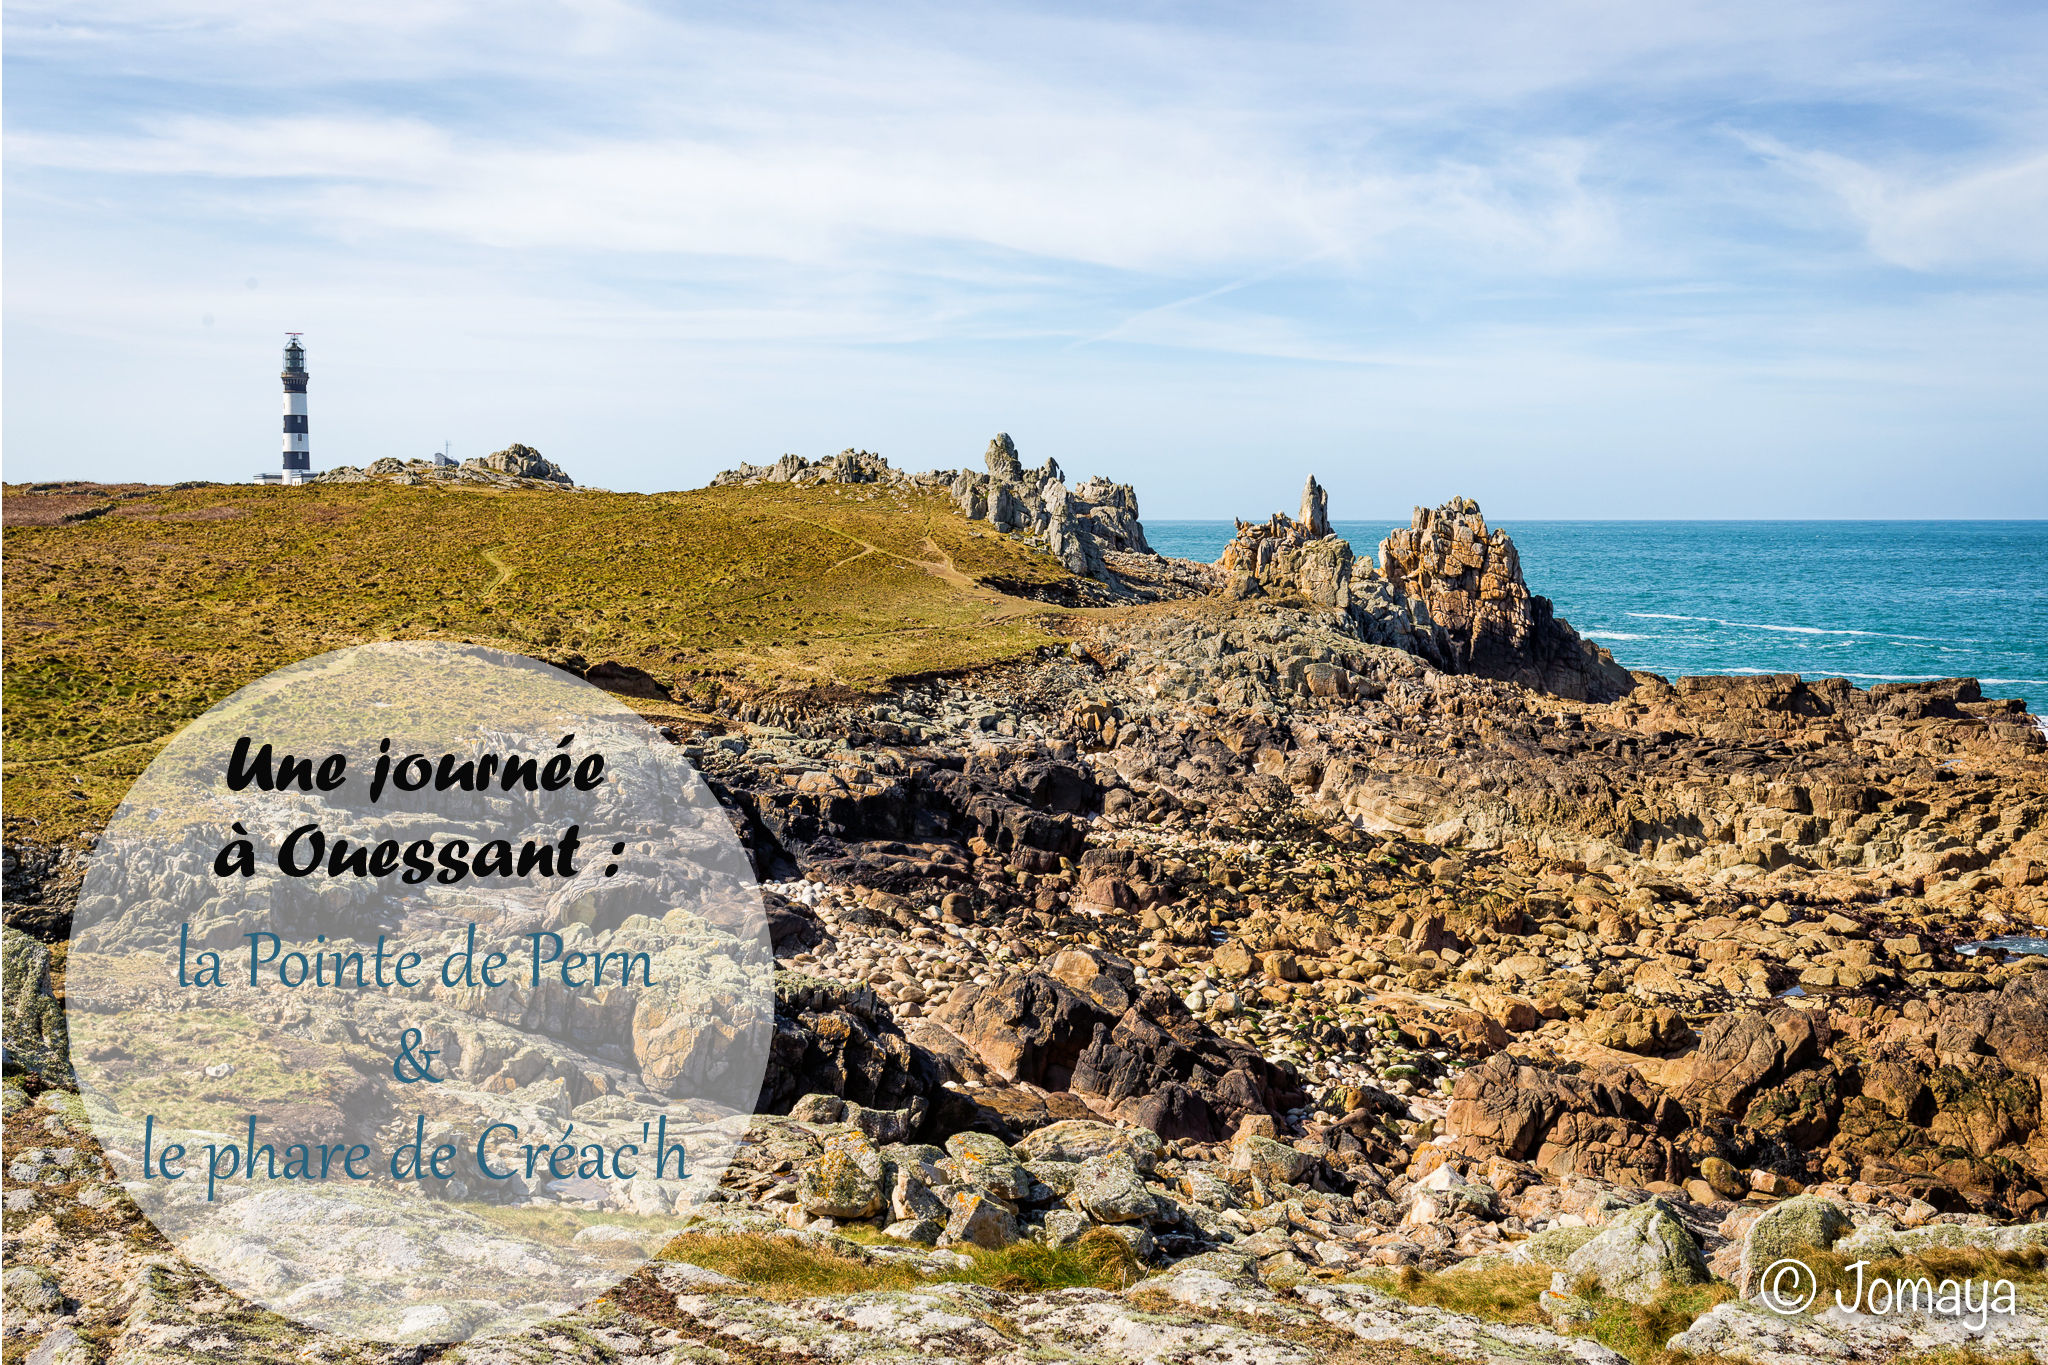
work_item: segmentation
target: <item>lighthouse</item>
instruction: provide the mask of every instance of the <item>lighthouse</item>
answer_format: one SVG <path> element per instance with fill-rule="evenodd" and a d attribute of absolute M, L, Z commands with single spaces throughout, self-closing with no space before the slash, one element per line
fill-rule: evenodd
<path fill-rule="evenodd" d="M 284 349 L 281 377 L 283 385 L 282 481 L 289 484 L 301 482 L 311 472 L 307 407 L 307 383 L 309 377 L 305 362 L 305 352 L 299 340 L 300 333 L 287 333 L 288 341 Z"/>

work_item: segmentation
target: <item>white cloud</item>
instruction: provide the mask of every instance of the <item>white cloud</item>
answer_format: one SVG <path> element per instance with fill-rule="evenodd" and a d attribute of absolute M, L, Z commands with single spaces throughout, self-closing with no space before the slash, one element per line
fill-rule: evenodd
<path fill-rule="evenodd" d="M 594 481 L 651 485 L 684 432 L 703 460 L 830 450 L 850 440 L 949 459 L 962 432 L 1031 418 L 1078 450 L 1109 451 L 1179 477 L 1185 449 L 1230 470 L 1228 444 L 1403 441 L 1409 450 L 1543 447 L 1558 505 L 1665 487 L 1636 444 L 1709 466 L 1723 436 L 1762 467 L 1832 470 L 1932 429 L 2006 459 L 2039 394 L 2014 363 L 2048 341 L 2041 291 L 2047 20 L 2009 9 L 1937 13 L 1902 3 L 1574 0 L 1191 10 L 1139 19 L 1020 7 L 760 5 L 716 10 L 515 1 L 253 7 L 236 0 L 23 0 L 6 8 L 10 455 L 210 459 L 237 440 L 246 386 L 268 435 L 271 331 L 314 329 L 326 449 L 373 455 L 425 439 L 548 439 L 595 451 Z M 134 419 L 77 424 L 117 335 L 155 379 Z M 1487 477 L 1519 479 L 1503 454 Z"/>

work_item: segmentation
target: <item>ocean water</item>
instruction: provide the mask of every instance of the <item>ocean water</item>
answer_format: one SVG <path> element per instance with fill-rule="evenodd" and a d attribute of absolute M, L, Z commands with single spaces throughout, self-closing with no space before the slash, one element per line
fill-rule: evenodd
<path fill-rule="evenodd" d="M 1780 672 L 1847 677 L 1858 685 L 1957 676 L 1977 676 L 1987 695 L 2024 698 L 2034 715 L 2048 715 L 2048 521 L 1864 521 L 1634 522 L 1492 521 L 1514 537 L 1531 591 L 1551 598 L 1559 614 L 1629 667 L 1666 675 Z M 1213 562 L 1232 538 L 1231 521 L 1147 521 L 1147 538 L 1160 553 Z M 1381 538 L 1408 518 L 1332 523 L 1362 557 L 1375 557 Z"/>

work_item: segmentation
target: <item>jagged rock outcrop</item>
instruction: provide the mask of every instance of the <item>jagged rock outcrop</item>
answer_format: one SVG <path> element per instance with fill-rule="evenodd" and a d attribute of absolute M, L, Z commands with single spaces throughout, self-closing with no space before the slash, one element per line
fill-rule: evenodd
<path fill-rule="evenodd" d="M 1100 1113 L 1152 1130 L 1164 1138 L 1212 1141 L 1231 1135 L 1247 1115 L 1274 1115 L 1304 1101 L 1299 1081 L 1290 1069 L 1269 1062 L 1252 1049 L 1220 1037 L 1193 1018 L 1172 992 L 1140 984 L 1126 960 L 1078 946 L 1059 953 L 1044 969 L 1018 973 L 984 987 L 957 992 L 935 1018 L 1004 1080 L 1079 1095 Z"/>
<path fill-rule="evenodd" d="M 1236 535 L 1215 566 L 1223 579 L 1219 595 L 1232 600 L 1271 599 L 1278 604 L 1337 613 L 1337 629 L 1372 644 L 1398 649 L 1451 669 L 1450 641 L 1436 627 L 1421 604 L 1392 591 L 1374 572 L 1370 563 L 1359 564 L 1349 543 L 1329 530 L 1326 493 L 1312 476 L 1307 481 L 1298 518 L 1276 513 L 1265 523 L 1237 522 Z"/>
<path fill-rule="evenodd" d="M 463 461 L 463 467 L 489 470 L 518 478 L 530 478 L 568 485 L 574 483 L 564 470 L 531 447 L 518 443 L 514 443 L 506 448 L 486 456 Z"/>
<path fill-rule="evenodd" d="M 1406 650 L 1447 671 L 1502 679 L 1578 700 L 1609 701 L 1630 691 L 1635 682 L 1605 651 L 1585 640 L 1553 614 L 1548 600 L 1528 593 L 1514 545 L 1504 531 L 1488 531 L 1475 503 L 1460 497 L 1434 510 L 1416 509 L 1412 528 L 1395 532 L 1382 544 L 1380 569 L 1356 559 L 1351 545 L 1330 530 L 1326 491 L 1310 476 L 1297 518 L 1276 512 L 1266 523 L 1237 522 L 1237 534 L 1217 564 L 1226 579 L 1220 593 L 1229 599 L 1271 598 L 1283 603 L 1341 612 L 1350 631 L 1369 642 Z"/>
<path fill-rule="evenodd" d="M 892 468 L 884 457 L 867 451 L 848 448 L 834 455 L 813 461 L 794 454 L 786 454 L 770 465 L 741 464 L 714 477 L 709 486 L 715 487 L 764 483 L 786 483 L 801 486 L 828 484 L 868 484 L 893 482 L 904 478 L 901 472 Z"/>
<path fill-rule="evenodd" d="M 1447 1131 L 1455 1151 L 1481 1161 L 1495 1155 L 1529 1163 L 1550 1176 L 1584 1175 L 1631 1184 L 1678 1180 L 1685 1172 L 1685 1162 L 1672 1138 L 1684 1129 L 1687 1118 L 1679 1106 L 1629 1067 L 1569 1075 L 1526 1064 L 1505 1052 L 1459 1075 L 1448 1112 Z"/>
<path fill-rule="evenodd" d="M 530 447 L 516 443 L 499 452 L 462 461 L 460 465 L 441 463 L 439 458 L 401 460 L 392 456 L 381 458 L 361 467 L 341 465 L 310 476 L 310 483 L 349 483 L 380 482 L 404 485 L 428 484 L 461 488 L 518 488 L 544 490 L 575 490 L 576 484 L 562 468 Z"/>
<path fill-rule="evenodd" d="M 985 472 L 968 469 L 914 474 L 894 469 L 883 456 L 851 449 L 815 462 L 787 454 L 771 465 L 742 464 L 713 478 L 711 487 L 774 483 L 899 485 L 946 492 L 969 519 L 987 521 L 1000 532 L 1022 534 L 1038 542 L 1071 573 L 1118 587 L 1117 575 L 1105 564 L 1104 553 L 1149 555 L 1133 487 L 1096 476 L 1069 487 L 1057 463 L 1050 459 L 1037 468 L 1026 469 L 1007 433 L 997 433 L 985 455 Z"/>
<path fill-rule="evenodd" d="M 1348 611 L 1353 601 L 1354 558 L 1351 544 L 1330 532 L 1327 516 L 1327 494 L 1311 475 L 1305 487 L 1300 516 L 1296 519 L 1276 512 L 1266 524 L 1237 523 L 1237 535 L 1218 562 L 1227 577 L 1223 595 L 1236 599 L 1297 594 L 1318 605 Z"/>
<path fill-rule="evenodd" d="M 1104 551 L 1150 553 L 1138 515 L 1136 495 L 1131 486 L 1095 477 L 1068 488 L 1058 464 L 1049 458 L 1041 467 L 1026 470 L 1009 435 L 1000 432 L 991 442 L 985 455 L 986 473 L 962 470 L 951 479 L 950 491 L 963 514 L 974 520 L 987 520 L 999 530 L 1020 532 L 1041 539 L 1050 553 L 1073 573 L 1107 581 L 1109 575 L 1101 557 Z"/>
<path fill-rule="evenodd" d="M 786 1112 L 804 1095 L 829 1094 L 879 1111 L 902 1109 L 940 1092 L 941 1069 L 932 1056 L 906 1039 L 886 1006 L 869 990 L 788 971 L 776 973 L 775 1031 L 758 1107 L 766 1113 Z"/>
<path fill-rule="evenodd" d="M 1415 508 L 1410 528 L 1393 531 L 1380 545 L 1379 572 L 1394 590 L 1422 603 L 1448 639 L 1452 663 L 1458 671 L 1516 682 L 1573 699 L 1605 702 L 1630 692 L 1634 681 L 1604 649 L 1585 640 L 1554 615 L 1550 600 L 1529 593 L 1514 544 L 1504 530 L 1489 530 L 1476 502 L 1461 496 L 1432 509 Z"/>

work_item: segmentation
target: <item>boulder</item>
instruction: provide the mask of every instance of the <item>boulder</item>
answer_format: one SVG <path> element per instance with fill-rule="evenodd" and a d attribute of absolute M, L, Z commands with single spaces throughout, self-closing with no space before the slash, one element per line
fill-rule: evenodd
<path fill-rule="evenodd" d="M 38 1316 L 53 1314 L 61 1309 L 65 1297 L 56 1278 L 48 1269 L 33 1265 L 15 1265 L 7 1268 L 0 1276 L 0 1301 L 16 1313 Z"/>
<path fill-rule="evenodd" d="M 569 486 L 574 482 L 559 466 L 543 457 L 536 449 L 515 442 L 506 448 L 483 457 L 462 461 L 464 467 L 486 469 L 518 478 L 531 478 Z"/>
<path fill-rule="evenodd" d="M 1677 1050 L 1692 1041 L 1694 1034 L 1679 1011 L 1668 1006 L 1648 1007 L 1633 1004 L 1595 1012 L 1587 1017 L 1582 1027 L 1583 1036 L 1590 1042 L 1616 1050 L 1645 1055 L 1655 1055 Z"/>
<path fill-rule="evenodd" d="M 950 1216 L 936 1243 L 942 1247 L 969 1244 L 997 1251 L 1021 1240 L 1014 1211 L 992 1196 L 977 1190 L 964 1190 L 955 1193 L 950 1200 Z"/>
<path fill-rule="evenodd" d="M 1802 1251 L 1829 1250 L 1854 1227 L 1846 1210 L 1833 1201 L 1816 1195 L 1798 1195 L 1774 1206 L 1748 1226 L 1743 1241 L 1737 1285 L 1744 1298 L 1753 1298 L 1764 1285 L 1766 1272 L 1783 1259 L 1796 1258 Z"/>
<path fill-rule="evenodd" d="M 898 1168 L 894 1173 L 889 1199 L 889 1215 L 897 1221 L 908 1220 L 932 1219 L 943 1222 L 949 1215 L 945 1204 L 931 1189 L 925 1180 L 914 1172 Z"/>
<path fill-rule="evenodd" d="M 927 1245 L 935 1244 L 944 1231 L 945 1223 L 929 1218 L 910 1218 L 892 1222 L 883 1229 L 884 1235 L 903 1241 Z"/>
<path fill-rule="evenodd" d="M 1036 1235 L 1046 1246 L 1058 1248 L 1074 1245 L 1093 1225 L 1086 1215 L 1073 1210 L 1055 1209 L 1047 1213 Z"/>
<path fill-rule="evenodd" d="M 859 1132 L 841 1132 L 827 1139 L 822 1154 L 800 1170 L 797 1183 L 798 1200 L 806 1211 L 819 1216 L 841 1219 L 863 1219 L 879 1211 L 883 1202 L 883 1158 L 874 1143 Z"/>
<path fill-rule="evenodd" d="M 1314 1158 L 1273 1138 L 1241 1133 L 1232 1143 L 1229 1170 L 1246 1174 L 1266 1185 L 1282 1184 L 1293 1185 L 1305 1179 L 1314 1166 Z"/>
<path fill-rule="evenodd" d="M 948 1138 L 945 1148 L 954 1165 L 961 1183 L 1011 1202 L 1027 1197 L 1036 1182 L 1005 1143 L 992 1135 L 975 1132 L 963 1132 Z"/>
<path fill-rule="evenodd" d="M 1699 1245 L 1667 1204 L 1654 1198 L 1611 1219 L 1599 1233 L 1567 1258 L 1563 1269 L 1571 1276 L 1595 1275 L 1604 1291 L 1637 1303 L 1648 1303 L 1665 1290 L 1706 1283 L 1712 1278 Z"/>
<path fill-rule="evenodd" d="M 1084 1162 L 1095 1156 L 1120 1155 L 1129 1159 L 1141 1174 L 1152 1174 L 1164 1145 L 1156 1133 L 1144 1128 L 1122 1127 L 1085 1120 L 1061 1120 L 1030 1133 L 1013 1146 L 1015 1155 L 1025 1162 Z"/>
<path fill-rule="evenodd" d="M 930 1053 L 906 1040 L 889 1007 L 867 988 L 822 980 L 792 971 L 775 972 L 775 1028 L 756 1111 L 782 1114 L 804 1096 L 836 1096 L 874 1110 L 902 1111 L 927 1096 L 942 1095 L 943 1072 Z"/>
<path fill-rule="evenodd" d="M 1749 1184 L 1731 1163 L 1719 1157 L 1709 1156 L 1699 1162 L 1699 1175 L 1715 1195 L 1728 1200 L 1740 1200 L 1749 1193 Z"/>
<path fill-rule="evenodd" d="M 1531 1236 L 1513 1247 L 1505 1259 L 1510 1264 L 1540 1266 L 1561 1270 L 1571 1256 L 1600 1234 L 1601 1229 L 1596 1227 L 1554 1226 Z"/>
<path fill-rule="evenodd" d="M 1249 1046 L 1222 1038 L 1190 1015 L 1182 1001 L 1162 986 L 1138 983 L 1128 962 L 1091 949 L 1066 949 L 1043 970 L 1015 973 L 985 987 L 957 988 L 935 1018 L 981 1061 L 1004 1079 L 1085 1097 L 1093 1108 L 1164 1137 L 1211 1141 L 1227 1136 L 1246 1114 L 1272 1114 L 1305 1102 L 1292 1069 L 1270 1062 Z"/>
<path fill-rule="evenodd" d="M 1686 1116 L 1678 1106 L 1630 1068 L 1588 1069 L 1572 1076 L 1549 1071 L 1501 1053 L 1459 1075 L 1446 1119 L 1447 1135 L 1454 1139 L 1454 1149 L 1476 1160 L 1496 1156 L 1530 1163 L 1549 1176 L 1586 1175 L 1610 1181 L 1640 1185 L 1681 1179 L 1685 1163 L 1672 1139 L 1686 1127 Z"/>
<path fill-rule="evenodd" d="M 1122 1154 L 1093 1156 L 1081 1163 L 1070 1199 L 1075 1207 L 1095 1221 L 1106 1223 L 1123 1223 L 1152 1218 L 1156 1211 L 1156 1198 L 1146 1189 L 1143 1178 L 1129 1157 Z"/>
<path fill-rule="evenodd" d="M 804 1096 L 793 1104 L 788 1111 L 788 1117 L 799 1122 L 828 1125 L 840 1122 L 845 1112 L 846 1103 L 840 1096 L 826 1093 L 812 1093 Z"/>
<path fill-rule="evenodd" d="M 1692 1057 L 1689 1077 L 1677 1091 L 1677 1098 L 1702 1121 L 1740 1119 L 1757 1093 L 1818 1061 L 1827 1039 L 1809 1012 L 1781 1008 L 1766 1014 L 1749 1010 L 1717 1016 L 1701 1033 L 1699 1047 Z"/>
<path fill-rule="evenodd" d="M 850 1102 L 844 1105 L 843 1121 L 856 1128 L 877 1144 L 895 1144 L 905 1142 L 923 1123 L 929 1106 L 922 1095 L 912 1095 L 904 1107 L 897 1109 L 877 1109 Z"/>

